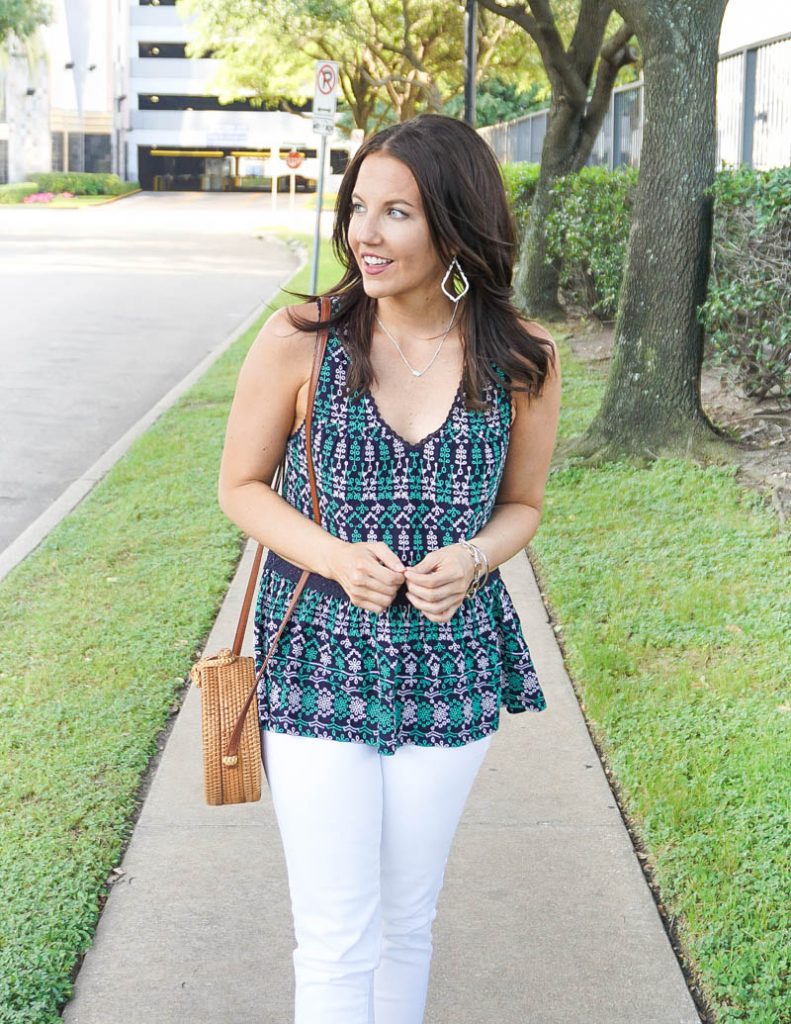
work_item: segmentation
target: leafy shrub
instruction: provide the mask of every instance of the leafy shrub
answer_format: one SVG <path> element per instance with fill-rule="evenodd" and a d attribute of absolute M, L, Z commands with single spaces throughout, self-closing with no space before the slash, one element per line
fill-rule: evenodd
<path fill-rule="evenodd" d="M 38 172 L 30 175 L 30 180 L 36 183 L 39 191 L 57 193 L 67 191 L 77 195 L 120 195 L 139 188 L 138 182 L 124 182 L 115 174 L 84 172 Z"/>
<path fill-rule="evenodd" d="M 712 263 L 707 299 L 698 314 L 707 334 L 707 355 L 719 364 L 731 366 L 747 393 L 760 398 L 772 395 L 791 397 L 791 167 L 758 172 L 744 167 L 719 171 L 710 192 L 714 200 Z M 549 254 L 561 267 L 560 286 L 564 302 L 606 320 L 615 317 L 626 262 L 634 193 L 638 177 L 637 169 L 588 167 L 558 180 L 552 187 L 558 202 L 546 221 Z M 503 179 L 518 223 L 523 231 L 538 179 L 538 165 L 513 164 L 502 167 Z"/>
<path fill-rule="evenodd" d="M 511 207 L 514 214 L 521 240 L 526 228 L 529 211 L 535 192 L 539 176 L 540 165 L 522 162 L 500 165 L 501 172 Z"/>
<path fill-rule="evenodd" d="M 757 171 L 744 167 L 720 171 L 710 192 L 714 199 L 713 254 L 707 299 L 698 313 L 707 332 L 713 361 L 734 366 L 737 378 L 748 394 L 762 399 L 770 394 L 791 397 L 791 167 L 769 171 Z"/>
<path fill-rule="evenodd" d="M 638 177 L 637 168 L 619 167 L 613 171 L 597 166 L 584 168 L 555 182 L 551 187 L 556 199 L 554 207 L 547 220 L 547 234 L 549 254 L 558 260 L 561 268 L 560 286 L 565 300 L 603 319 L 614 319 L 626 263 L 633 197 Z"/>
<path fill-rule="evenodd" d="M 36 193 L 39 189 L 37 184 L 32 182 L 10 184 L 0 185 L 0 204 L 11 204 L 23 202 L 26 196 Z"/>

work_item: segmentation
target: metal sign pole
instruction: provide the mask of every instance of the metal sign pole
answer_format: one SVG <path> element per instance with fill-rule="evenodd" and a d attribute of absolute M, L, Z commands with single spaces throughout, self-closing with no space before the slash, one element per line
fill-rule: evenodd
<path fill-rule="evenodd" d="M 327 135 L 322 133 L 320 142 L 319 169 L 319 175 L 317 187 L 317 203 L 310 282 L 310 295 L 317 295 L 317 284 L 320 240 L 320 228 L 323 200 L 326 152 Z"/>
<path fill-rule="evenodd" d="M 474 128 L 476 124 L 476 81 L 477 47 L 477 25 L 476 0 L 467 0 L 465 18 L 465 41 L 464 64 L 465 73 L 464 86 L 464 120 Z"/>
<path fill-rule="evenodd" d="M 321 135 L 319 158 L 319 173 L 317 185 L 317 204 L 310 283 L 310 294 L 317 295 L 317 286 L 320 240 L 320 226 L 323 202 L 327 136 L 334 133 L 339 66 L 337 62 L 329 61 L 316 61 L 315 90 L 313 104 L 313 132 Z"/>

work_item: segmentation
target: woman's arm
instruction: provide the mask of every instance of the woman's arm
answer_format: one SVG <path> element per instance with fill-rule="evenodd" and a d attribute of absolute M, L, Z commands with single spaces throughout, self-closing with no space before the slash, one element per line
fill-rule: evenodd
<path fill-rule="evenodd" d="M 492 515 L 482 530 L 470 540 L 486 553 L 491 571 L 526 547 L 538 529 L 546 484 L 556 437 L 560 406 L 561 388 L 560 362 L 554 341 L 544 329 L 531 322 L 530 330 L 543 336 L 552 342 L 555 353 L 555 364 L 550 369 L 540 396 L 529 402 L 523 392 L 513 392 L 516 416 L 512 426 L 505 468 Z"/>
<path fill-rule="evenodd" d="M 310 378 L 315 346 L 315 334 L 295 331 L 284 310 L 279 310 L 267 321 L 249 351 L 241 368 L 227 426 L 218 487 L 220 509 L 243 531 L 300 568 L 339 582 L 354 605 L 380 614 L 390 603 L 404 579 L 401 559 L 382 542 L 348 543 L 333 535 L 285 501 L 270 485 L 283 454 L 295 418 L 297 394 Z M 302 316 L 311 314 L 312 304 L 298 308 Z"/>
<path fill-rule="evenodd" d="M 247 534 L 301 568 L 329 576 L 329 559 L 334 550 L 344 543 L 290 505 L 270 485 L 282 457 L 294 421 L 297 392 L 310 376 L 316 335 L 297 331 L 290 323 L 285 309 L 280 309 L 270 317 L 251 346 L 241 368 L 227 424 L 218 485 L 218 502 L 224 514 Z M 300 313 L 309 315 L 314 305 L 306 304 L 298 309 Z"/>
<path fill-rule="evenodd" d="M 546 379 L 540 396 L 528 403 L 525 393 L 513 393 L 516 416 L 512 424 L 506 464 L 492 515 L 483 529 L 471 539 L 487 555 L 490 571 L 509 559 L 527 545 L 537 531 L 559 416 L 561 383 L 559 362 L 555 348 L 556 363 Z M 433 622 L 448 622 L 463 601 L 474 575 L 474 561 L 461 543 L 449 545 L 427 554 L 418 565 L 406 569 L 407 599 Z M 551 337 L 539 329 L 551 341 Z"/>

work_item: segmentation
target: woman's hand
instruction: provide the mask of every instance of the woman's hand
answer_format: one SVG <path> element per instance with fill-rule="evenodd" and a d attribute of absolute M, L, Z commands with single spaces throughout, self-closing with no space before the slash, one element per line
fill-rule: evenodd
<path fill-rule="evenodd" d="M 344 542 L 335 547 L 328 559 L 329 576 L 341 585 L 353 604 L 364 609 L 380 613 L 389 607 L 398 590 L 404 582 L 405 567 L 396 554 L 383 542 Z"/>
<path fill-rule="evenodd" d="M 475 566 L 472 556 L 462 544 L 452 544 L 429 553 L 416 565 L 406 569 L 407 599 L 431 621 L 440 623 L 448 621 L 461 605 L 474 576 Z"/>

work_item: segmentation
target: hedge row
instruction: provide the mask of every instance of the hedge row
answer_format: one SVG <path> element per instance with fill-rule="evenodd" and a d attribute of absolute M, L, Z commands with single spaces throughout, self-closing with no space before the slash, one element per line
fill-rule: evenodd
<path fill-rule="evenodd" d="M 8 204 L 21 203 L 27 195 L 33 194 L 39 190 L 37 184 L 30 182 L 19 183 L 0 185 L 0 204 Z"/>
<path fill-rule="evenodd" d="M 69 192 L 75 195 L 119 195 L 139 189 L 139 182 L 124 182 L 115 174 L 83 172 L 41 172 L 28 175 L 30 180 L 42 191 L 56 193 Z"/>
<path fill-rule="evenodd" d="M 791 398 L 791 167 L 759 173 L 746 168 L 720 173 L 712 189 L 715 207 L 712 269 L 706 302 L 701 310 L 701 318 L 718 361 L 736 367 L 740 379 L 749 385 L 749 393 L 759 397 L 775 393 Z"/>
<path fill-rule="evenodd" d="M 714 199 L 712 269 L 706 302 L 698 311 L 707 334 L 708 347 L 715 362 L 732 366 L 740 383 L 749 394 L 761 397 L 771 393 L 791 398 L 791 231 L 791 167 L 762 172 L 744 167 L 719 171 L 710 192 Z M 602 319 L 614 319 L 626 264 L 633 200 L 638 178 L 637 169 L 588 167 L 553 183 L 558 201 L 546 224 L 550 257 L 559 262 L 561 294 L 565 302 Z M 516 164 L 503 166 L 503 175 L 520 232 L 524 231 L 538 178 L 538 165 Z"/>

